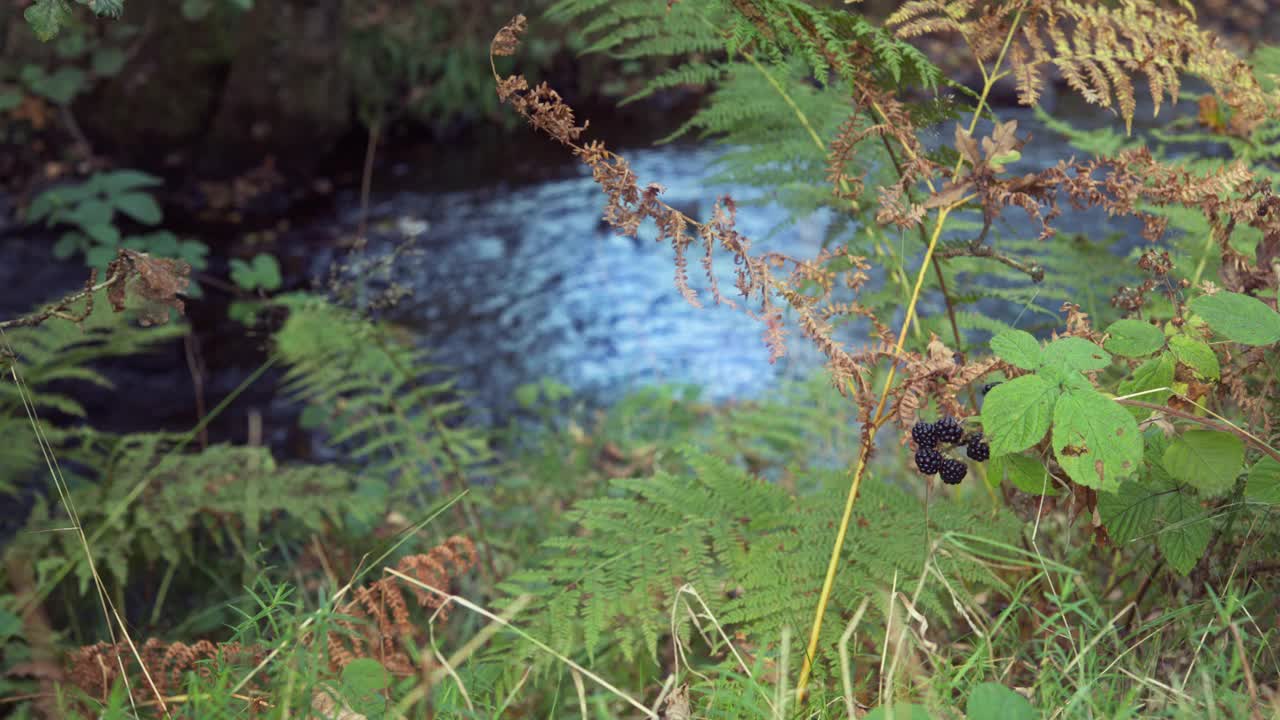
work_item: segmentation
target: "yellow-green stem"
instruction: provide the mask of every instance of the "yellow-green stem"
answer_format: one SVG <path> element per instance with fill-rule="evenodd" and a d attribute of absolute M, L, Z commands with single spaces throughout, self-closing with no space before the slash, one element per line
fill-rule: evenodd
<path fill-rule="evenodd" d="M 871 450 L 897 369 L 897 363 L 893 362 L 890 366 L 872 421 L 867 428 L 856 466 L 820 595 L 808 646 L 797 685 L 797 704 L 803 701 L 803 696 L 812 668 L 812 661 L 816 654 L 822 623 L 838 567 L 840 555 L 848 529 L 853 509 Z M 912 322 L 922 286 L 932 260 L 932 255 L 952 207 L 947 207 L 940 211 L 914 286 L 895 350 L 895 356 L 900 354 Z"/>
<path fill-rule="evenodd" d="M 839 558 L 847 533 L 853 509 L 877 431 L 884 421 L 883 413 L 897 368 L 896 358 L 891 365 L 861 448 L 821 591 L 797 687 L 796 707 L 802 704 L 816 654 L 823 620 L 839 565 Z M 895 356 L 900 355 L 907 335 L 911 327 L 923 282 L 933 258 L 933 253 L 950 212 L 964 205 L 970 198 L 966 197 L 955 203 L 941 209 L 919 270 L 895 349 Z M 969 134 L 973 133 L 994 83 L 1002 76 L 1000 69 L 1021 19 L 1022 9 L 1020 5 L 1014 17 L 1001 49 L 989 74 L 983 66 L 984 85 L 968 129 Z M 957 160 L 953 175 L 960 170 L 963 158 Z"/>

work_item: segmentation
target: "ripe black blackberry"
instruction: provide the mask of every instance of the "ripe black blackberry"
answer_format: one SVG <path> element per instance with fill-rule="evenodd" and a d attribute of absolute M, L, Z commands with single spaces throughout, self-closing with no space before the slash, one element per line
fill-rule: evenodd
<path fill-rule="evenodd" d="M 966 453 L 969 458 L 976 461 L 984 461 L 988 460 L 990 456 L 989 445 L 983 441 L 983 433 L 977 432 L 969 436 L 966 446 Z"/>
<path fill-rule="evenodd" d="M 963 437 L 963 430 L 958 422 L 953 417 L 945 416 L 935 424 L 936 438 L 943 443 L 954 444 L 959 443 Z"/>
<path fill-rule="evenodd" d="M 940 468 L 944 466 L 946 462 L 940 452 L 930 446 L 917 451 L 915 455 L 915 461 L 918 468 L 921 473 L 927 476 L 932 475 L 938 472 Z"/>
<path fill-rule="evenodd" d="M 950 485 L 959 484 L 967 474 L 967 467 L 963 462 L 947 458 L 942 460 L 939 474 L 943 482 Z"/>
<path fill-rule="evenodd" d="M 938 439 L 937 431 L 934 424 L 920 421 L 912 427 L 911 435 L 918 448 L 932 448 L 936 447 Z"/>

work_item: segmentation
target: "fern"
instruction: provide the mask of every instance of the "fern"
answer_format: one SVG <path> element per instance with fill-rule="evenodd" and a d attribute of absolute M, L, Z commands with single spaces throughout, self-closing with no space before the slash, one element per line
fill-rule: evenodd
<path fill-rule="evenodd" d="M 354 521 L 366 526 L 386 507 L 384 498 L 357 491 L 357 477 L 332 466 L 279 467 L 265 448 L 214 445 L 197 454 L 171 453 L 178 438 L 161 434 L 141 433 L 118 437 L 92 433 L 90 444 L 75 455 L 83 464 L 97 469 L 86 480 L 73 485 L 73 504 L 80 509 L 80 521 L 91 533 L 111 517 L 109 541 L 89 545 L 95 562 L 113 587 L 123 587 L 131 575 L 131 566 L 153 567 L 160 562 L 175 568 L 186 563 L 218 563 L 223 553 L 243 554 L 256 549 L 269 527 L 287 537 L 342 529 Z M 81 557 L 84 551 L 74 533 L 47 531 L 67 524 L 63 517 L 40 498 L 28 520 L 28 532 L 17 542 L 35 556 Z M 92 577 L 88 563 L 80 562 L 74 567 L 81 595 L 86 592 Z M 247 573 L 257 564 L 244 556 Z M 47 571 L 48 565 L 37 561 L 36 568 Z M 334 497 L 345 498 L 341 504 L 332 502 Z"/>
<path fill-rule="evenodd" d="M 54 320 L 35 327 L 18 328 L 5 332 L 4 341 L 15 353 L 19 371 L 37 411 L 54 411 L 85 419 L 86 410 L 71 394 L 48 387 L 56 383 L 68 381 L 85 382 L 109 389 L 114 387 L 106 376 L 89 366 L 96 361 L 139 354 L 184 334 L 186 329 L 176 324 L 145 328 L 132 323 L 130 316 L 112 312 L 104 289 L 95 296 L 91 312 L 80 324 Z M 21 413 L 21 398 L 10 376 L 0 383 L 0 414 Z"/>
<path fill-rule="evenodd" d="M 72 393 L 84 383 L 114 390 L 113 382 L 93 365 L 102 361 L 141 354 L 183 335 L 186 329 L 176 324 L 144 328 L 133 323 L 130 314 L 113 313 L 105 298 L 106 290 L 95 295 L 91 311 L 80 323 L 75 324 L 58 319 L 33 327 L 22 327 L 6 331 L 0 341 L 0 355 L 11 348 L 18 376 L 25 385 L 21 390 L 13 381 L 13 375 L 6 371 L 0 379 L 0 430 L 8 440 L 0 449 L 0 491 L 13 491 L 20 479 L 28 476 L 41 461 L 38 447 L 22 397 L 23 390 L 40 420 L 40 429 L 56 447 L 75 434 L 66 428 L 55 427 L 45 415 L 59 413 L 83 421 L 92 420 L 81 402 Z M 7 369 L 5 363 L 0 363 L 0 369 Z"/>
<path fill-rule="evenodd" d="M 837 470 L 808 470 L 803 484 L 817 486 L 796 498 L 778 485 L 756 478 L 715 456 L 689 449 L 681 453 L 689 469 L 680 473 L 657 472 L 653 477 L 614 480 L 610 496 L 580 501 L 569 515 L 577 531 L 547 542 L 547 558 L 541 568 L 517 574 L 504 585 L 509 592 L 534 592 L 542 609 L 533 621 L 539 632 L 562 651 L 581 647 L 598 662 L 614 650 L 630 660 L 644 654 L 656 660 L 660 638 L 668 634 L 674 590 L 687 583 L 695 587 L 729 629 L 761 643 L 776 640 L 783 627 L 805 628 L 829 555 L 829 533 L 838 519 L 846 477 Z M 847 565 L 836 591 L 835 608 L 853 609 L 864 596 L 881 594 L 897 577 L 900 583 L 917 580 L 925 570 L 925 510 L 915 495 L 883 482 L 868 482 L 843 556 Z M 960 505 L 933 506 L 930 521 L 933 539 L 948 531 L 981 532 L 986 537 L 1008 540 L 1017 537 L 1017 522 Z M 998 587 L 1001 583 L 980 564 L 957 553 L 933 559 L 946 578 L 980 587 Z M 950 605 L 937 585 L 928 584 L 920 601 L 941 617 Z M 821 647 L 834 649 L 841 627 L 833 623 Z"/>
<path fill-rule="evenodd" d="M 275 338 L 279 354 L 291 365 L 285 376 L 285 390 L 292 397 L 310 404 L 333 445 L 343 448 L 349 458 L 364 465 L 365 472 L 396 482 L 404 494 L 427 490 L 432 479 L 448 490 L 466 482 L 469 473 L 480 470 L 492 457 L 485 432 L 461 424 L 467 413 L 450 377 L 442 378 L 442 369 L 427 363 L 425 353 L 396 336 L 389 328 L 365 320 L 354 313 L 309 296 L 295 295 L 280 300 L 289 310 L 289 317 Z"/>
<path fill-rule="evenodd" d="M 587 51 L 606 52 L 621 59 L 670 59 L 677 64 L 649 80 L 643 88 L 623 102 L 630 102 L 675 87 L 694 85 L 714 88 L 703 108 L 663 142 L 691 134 L 718 139 L 727 149 L 714 182 L 727 182 L 768 191 L 755 201 L 777 202 L 797 217 L 824 208 L 849 209 L 849 200 L 834 197 L 827 179 L 829 147 L 850 115 L 848 86 L 872 76 L 885 87 L 916 85 L 927 90 L 937 88 L 942 76 L 920 51 L 854 13 L 816 7 L 798 0 L 769 0 L 740 4 L 723 0 L 690 0 L 667 4 L 636 0 L 606 3 L 589 0 L 562 0 L 549 9 L 551 18 L 579 24 L 591 44 Z M 878 143 L 870 145 L 854 170 L 860 174 L 893 172 L 891 163 Z M 832 227 L 829 240 L 850 227 L 844 221 Z M 858 198 L 859 206 L 871 206 L 873 194 Z"/>

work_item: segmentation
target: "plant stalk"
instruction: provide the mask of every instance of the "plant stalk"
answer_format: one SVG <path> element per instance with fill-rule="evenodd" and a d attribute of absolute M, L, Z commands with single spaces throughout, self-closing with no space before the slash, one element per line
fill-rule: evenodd
<path fill-rule="evenodd" d="M 871 421 L 866 430 L 834 545 L 816 610 L 797 688 L 797 708 L 802 704 L 816 654 L 823 620 L 839 565 L 840 553 L 846 537 L 854 505 L 877 432 L 884 419 L 883 415 L 897 367 L 897 361 L 891 364 Z M 947 218 L 951 212 L 967 203 L 970 198 L 966 197 L 953 204 L 940 209 L 934 229 L 925 252 L 905 315 L 895 351 L 895 356 L 900 355 L 914 317 L 924 279 L 933 260 L 933 255 Z M 994 83 L 1003 75 L 999 71 L 1021 19 L 1023 7 L 1020 4 L 990 73 L 983 71 L 984 86 L 970 122 L 968 132 L 973 134 Z M 956 163 L 953 175 L 959 172 L 963 162 L 961 157 Z"/>

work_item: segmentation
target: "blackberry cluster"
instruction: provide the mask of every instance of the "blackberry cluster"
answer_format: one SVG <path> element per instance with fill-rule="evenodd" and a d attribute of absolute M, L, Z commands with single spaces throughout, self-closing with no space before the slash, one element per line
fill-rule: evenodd
<path fill-rule="evenodd" d="M 946 416 L 935 423 L 918 422 L 912 427 L 911 436 L 916 445 L 915 462 L 920 472 L 926 476 L 939 474 L 944 483 L 952 485 L 960 483 L 967 474 L 967 467 L 964 462 L 945 457 L 938 448 L 939 443 L 954 446 L 964 443 L 967 457 L 975 461 L 985 461 L 990 457 L 989 447 L 980 431 L 966 437 L 960 424 L 954 417 Z"/>

